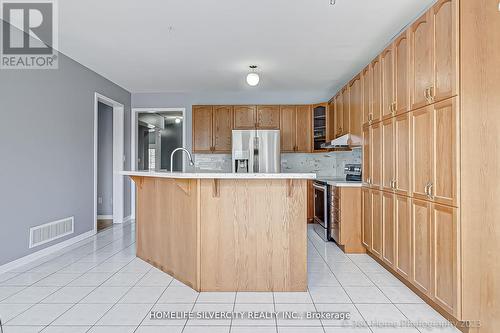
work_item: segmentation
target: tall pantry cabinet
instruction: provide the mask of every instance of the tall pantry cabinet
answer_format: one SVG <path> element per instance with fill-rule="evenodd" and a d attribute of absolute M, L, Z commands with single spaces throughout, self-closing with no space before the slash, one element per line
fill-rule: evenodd
<path fill-rule="evenodd" d="M 430 304 L 448 318 L 458 320 L 470 326 L 470 332 L 494 332 L 500 325 L 500 264 L 493 253 L 500 254 L 500 230 L 498 223 L 500 216 L 500 159 L 500 113 L 498 109 L 500 102 L 500 14 L 497 0 L 438 0 L 432 7 L 413 23 L 360 73 L 361 83 L 362 109 L 360 123 L 362 127 L 363 148 L 362 241 L 368 251 L 392 272 L 415 290 Z M 481 328 L 476 327 L 477 321 L 481 321 Z"/>

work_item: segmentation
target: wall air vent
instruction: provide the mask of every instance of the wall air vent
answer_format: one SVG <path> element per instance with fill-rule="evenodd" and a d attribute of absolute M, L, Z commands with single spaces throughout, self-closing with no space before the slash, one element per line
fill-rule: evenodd
<path fill-rule="evenodd" d="M 60 238 L 70 234 L 74 233 L 74 217 L 69 217 L 67 218 L 30 228 L 30 237 L 29 248 L 32 248 Z"/>

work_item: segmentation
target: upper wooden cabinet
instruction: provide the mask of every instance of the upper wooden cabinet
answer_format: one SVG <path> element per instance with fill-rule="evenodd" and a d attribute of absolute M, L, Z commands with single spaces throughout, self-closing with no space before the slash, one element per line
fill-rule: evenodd
<path fill-rule="evenodd" d="M 363 99 L 362 106 L 363 110 L 362 123 L 364 127 L 370 123 L 371 111 L 372 102 L 371 98 L 372 80 L 371 71 L 371 67 L 369 64 L 362 72 L 362 85 L 363 89 L 362 93 Z"/>
<path fill-rule="evenodd" d="M 232 150 L 232 139 L 233 117 L 233 106 L 213 106 L 213 152 L 225 152 L 230 153 Z"/>
<path fill-rule="evenodd" d="M 362 85 L 360 76 L 356 76 L 351 82 L 349 86 L 349 133 L 360 137 L 362 132 L 361 130 L 362 120 L 361 122 L 362 114 Z"/>
<path fill-rule="evenodd" d="M 193 130 L 193 151 L 196 153 L 227 153 L 231 152 L 232 146 L 233 106 L 193 106 Z"/>
<path fill-rule="evenodd" d="M 394 118 L 394 158 L 395 162 L 394 175 L 394 180 L 393 187 L 397 194 L 409 196 L 410 194 L 410 117 L 408 113 L 405 113 Z"/>
<path fill-rule="evenodd" d="M 457 98 L 452 98 L 412 112 L 411 117 L 411 148 L 413 153 L 411 158 L 412 166 L 412 197 L 419 198 L 453 206 L 457 206 L 458 198 L 458 176 L 459 172 L 458 155 L 458 114 Z"/>
<path fill-rule="evenodd" d="M 253 129 L 256 127 L 257 123 L 256 110 L 256 106 L 242 105 L 234 106 L 234 129 Z"/>
<path fill-rule="evenodd" d="M 311 151 L 312 127 L 311 123 L 312 119 L 311 114 L 311 107 L 308 105 L 289 105 L 280 107 L 281 151 L 284 152 L 302 152 L 306 153 Z"/>
<path fill-rule="evenodd" d="M 344 115 L 344 93 L 345 89 L 342 89 L 339 93 L 336 98 L 336 106 L 335 110 L 336 120 L 335 122 L 336 126 L 335 135 L 337 137 L 341 136 L 343 132 L 343 128 L 344 119 L 343 121 Z"/>
<path fill-rule="evenodd" d="M 382 114 L 382 70 L 380 61 L 380 57 L 377 57 L 372 63 L 372 100 L 370 122 L 376 122 L 381 120 Z"/>
<path fill-rule="evenodd" d="M 296 152 L 300 152 L 305 153 L 311 152 L 312 146 L 312 114 L 310 105 L 297 105 L 296 110 Z"/>
<path fill-rule="evenodd" d="M 192 108 L 193 126 L 192 130 L 193 138 L 193 151 L 197 153 L 209 153 L 213 151 L 213 145 L 212 136 L 213 138 L 212 124 L 213 106 L 193 106 Z"/>
<path fill-rule="evenodd" d="M 457 95 L 458 79 L 458 8 L 456 0 L 440 0 L 434 6 L 412 25 L 410 29 L 411 51 L 411 77 L 410 81 L 411 95 L 411 109 L 416 109 Z"/>
<path fill-rule="evenodd" d="M 256 118 L 257 118 L 256 128 L 261 129 L 280 129 L 280 105 L 258 105 L 257 108 L 257 114 Z"/>
<path fill-rule="evenodd" d="M 371 126 L 370 145 L 371 155 L 371 159 L 370 163 L 371 167 L 370 180 L 371 187 L 379 189 L 382 187 L 382 130 L 381 123 L 376 123 Z"/>
<path fill-rule="evenodd" d="M 326 141 L 330 141 L 336 138 L 336 111 L 337 113 L 336 104 L 336 96 L 329 101 L 328 108 L 328 116 L 327 118 L 328 120 L 327 129 L 328 127 Z"/>
<path fill-rule="evenodd" d="M 395 110 L 397 114 L 401 114 L 410 110 L 410 100 L 409 79 L 410 57 L 408 36 L 408 32 L 406 31 L 393 42 L 394 61 L 394 73 L 395 83 L 394 87 L 395 99 Z"/>
<path fill-rule="evenodd" d="M 371 136 L 371 127 L 367 126 L 363 126 L 362 136 L 363 144 L 362 157 L 363 155 L 362 172 L 363 184 L 368 185 L 369 187 L 371 180 L 371 141 L 372 143 Z"/>
<path fill-rule="evenodd" d="M 387 119 L 382 122 L 382 189 L 388 191 L 393 191 L 394 189 L 395 172 L 394 145 L 394 119 Z"/>
<path fill-rule="evenodd" d="M 386 119 L 394 115 L 396 111 L 394 87 L 394 65 L 393 46 L 391 45 L 382 52 L 380 59 L 381 59 L 382 77 L 382 118 Z"/>
<path fill-rule="evenodd" d="M 350 128 L 350 91 L 348 86 L 344 88 L 342 96 L 343 96 L 343 118 L 341 131 L 341 135 L 347 134 L 349 132 Z"/>

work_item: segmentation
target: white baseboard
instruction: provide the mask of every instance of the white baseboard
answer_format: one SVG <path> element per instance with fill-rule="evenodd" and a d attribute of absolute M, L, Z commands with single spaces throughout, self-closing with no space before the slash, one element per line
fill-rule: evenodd
<path fill-rule="evenodd" d="M 96 234 L 94 230 L 89 231 L 84 233 L 56 244 L 40 250 L 20 258 L 0 266 L 0 274 L 19 267 L 30 263 L 36 260 L 60 250 L 76 243 Z"/>
<path fill-rule="evenodd" d="M 131 221 L 135 220 L 135 216 L 131 215 L 130 215 L 126 217 L 125 217 L 123 221 L 123 223 L 131 222 Z"/>
<path fill-rule="evenodd" d="M 97 219 L 99 220 L 106 219 L 113 219 L 113 215 L 97 215 Z"/>

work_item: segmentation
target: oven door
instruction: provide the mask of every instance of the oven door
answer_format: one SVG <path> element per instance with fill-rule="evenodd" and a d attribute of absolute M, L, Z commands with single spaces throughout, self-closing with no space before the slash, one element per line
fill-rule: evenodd
<path fill-rule="evenodd" d="M 314 221 L 320 224 L 323 228 L 328 229 L 328 186 L 329 185 L 315 182 L 313 183 L 314 193 Z"/>

